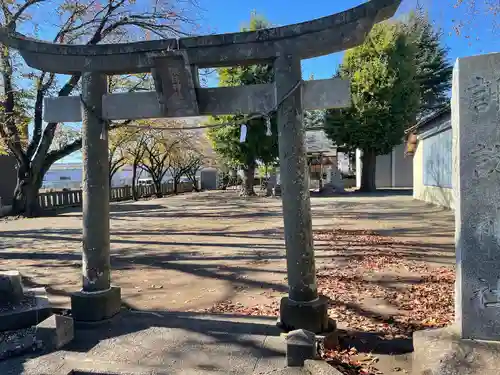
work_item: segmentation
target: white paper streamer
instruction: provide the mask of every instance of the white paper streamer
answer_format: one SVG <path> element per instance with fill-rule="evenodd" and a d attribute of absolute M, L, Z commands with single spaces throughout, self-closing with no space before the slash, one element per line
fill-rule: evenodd
<path fill-rule="evenodd" d="M 243 124 L 242 124 L 240 128 L 240 143 L 244 143 L 246 141 L 247 129 L 247 125 Z"/>
<path fill-rule="evenodd" d="M 266 125 L 267 129 L 266 132 L 266 136 L 272 136 L 271 123 L 270 117 L 267 116 L 266 119 Z"/>

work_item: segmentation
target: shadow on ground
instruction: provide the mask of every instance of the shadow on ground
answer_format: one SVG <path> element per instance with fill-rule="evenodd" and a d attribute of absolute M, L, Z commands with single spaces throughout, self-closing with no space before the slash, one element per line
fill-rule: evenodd
<path fill-rule="evenodd" d="M 245 374 L 254 374 L 253 370 L 260 366 L 264 369 L 284 364 L 285 353 L 279 329 L 275 325 L 275 318 L 253 317 L 230 315 L 213 315 L 179 312 L 151 311 L 134 311 L 124 305 L 120 314 L 106 323 L 92 326 L 77 326 L 75 330 L 75 339 L 61 351 L 42 356 L 34 355 L 22 358 L 14 358 L 0 363 L 0 374 L 5 375 L 27 375 L 31 369 L 57 367 L 59 363 L 74 363 L 74 369 L 80 369 L 91 361 L 93 370 L 102 371 L 99 364 L 105 364 L 109 368 L 114 369 L 137 366 L 173 371 L 167 373 L 178 373 L 174 370 L 191 371 L 202 374 L 214 372 Z"/>
<path fill-rule="evenodd" d="M 413 340 L 410 338 L 395 338 L 390 340 L 381 338 L 381 333 L 339 329 L 338 333 L 340 337 L 339 342 L 342 349 L 356 348 L 358 352 L 367 353 L 387 355 L 396 355 L 405 354 L 413 352 Z"/>
<path fill-rule="evenodd" d="M 116 203 L 111 206 L 111 261 L 113 281 L 122 287 L 125 309 L 145 309 L 140 312 L 127 311 L 107 326 L 96 329 L 77 332 L 77 339 L 67 351 L 70 355 L 86 354 L 112 358 L 112 343 L 125 346 L 119 361 L 140 360 L 144 353 L 137 352 L 138 343 L 145 336 L 143 347 L 155 355 L 148 359 L 160 363 L 162 356 L 173 361 L 193 357 L 202 352 L 201 344 L 211 346 L 232 345 L 249 354 L 260 352 L 261 347 L 251 336 L 275 335 L 274 319 L 224 315 L 206 315 L 183 311 L 204 310 L 220 303 L 246 307 L 277 301 L 287 291 L 283 226 L 280 200 L 272 198 L 242 199 L 231 193 L 200 193 L 149 201 Z M 376 251 L 382 254 L 385 248 L 396 257 L 413 262 L 454 265 L 453 215 L 448 211 L 413 201 L 408 195 L 388 191 L 369 196 L 357 193 L 340 197 L 312 199 L 313 224 L 315 229 L 343 229 L 348 235 L 331 241 L 314 241 L 318 269 L 330 267 L 341 270 L 374 253 L 374 243 L 350 240 L 362 230 L 372 230 L 386 239 Z M 46 286 L 50 295 L 67 299 L 71 291 L 78 290 L 81 284 L 81 212 L 75 208 L 56 217 L 0 223 L 0 264 L 2 268 L 21 269 L 27 286 Z M 372 333 L 349 331 L 344 334 L 345 346 L 354 345 L 360 351 L 383 355 L 389 353 L 407 353 L 412 348 L 411 339 L 382 340 L 377 332 Z M 417 279 L 400 275 L 369 280 L 367 271 L 360 280 L 345 280 L 346 285 L 359 283 L 368 289 L 381 288 L 388 291 L 417 284 Z M 350 314 L 384 324 L 386 319 L 371 301 L 364 303 L 346 303 L 337 297 L 330 304 L 341 305 Z M 209 362 L 199 364 L 199 370 L 215 370 L 218 364 Z M 266 348 L 263 355 L 273 357 L 275 351 Z M 167 353 L 158 351 L 161 345 L 170 347 Z"/>

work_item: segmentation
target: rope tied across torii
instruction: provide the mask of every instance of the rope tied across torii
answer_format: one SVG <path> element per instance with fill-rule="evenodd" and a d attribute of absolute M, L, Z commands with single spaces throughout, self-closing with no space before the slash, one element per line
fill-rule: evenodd
<path fill-rule="evenodd" d="M 50 98 L 45 100 L 44 120 L 50 122 L 82 122 L 83 188 L 83 290 L 72 295 L 72 312 L 75 320 L 98 321 L 111 317 L 120 311 L 120 288 L 110 286 L 110 268 L 108 143 L 106 122 L 111 120 L 233 114 L 269 114 L 272 110 L 277 112 L 279 140 L 279 149 L 289 295 L 281 300 L 280 325 L 287 330 L 302 328 L 318 333 L 334 328 L 327 316 L 328 301 L 318 295 L 315 271 L 311 215 L 304 139 L 303 110 L 346 107 L 350 102 L 349 83 L 340 79 L 302 81 L 301 60 L 345 50 L 361 44 L 375 23 L 392 17 L 402 0 L 371 0 L 351 9 L 329 16 L 307 22 L 255 31 L 119 44 L 95 45 L 68 45 L 43 42 L 0 28 L 0 43 L 17 49 L 30 67 L 49 72 L 67 74 L 82 74 L 82 96 Z M 270 84 L 201 89 L 198 78 L 198 68 L 232 66 L 267 62 L 274 65 L 274 82 Z M 131 93 L 107 94 L 106 75 L 151 72 L 155 82 L 155 91 Z"/>

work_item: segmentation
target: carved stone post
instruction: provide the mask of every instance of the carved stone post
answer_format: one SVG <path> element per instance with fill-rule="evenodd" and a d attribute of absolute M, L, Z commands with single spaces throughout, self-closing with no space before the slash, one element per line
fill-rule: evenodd
<path fill-rule="evenodd" d="M 282 299 L 280 310 L 280 324 L 285 330 L 304 329 L 317 333 L 328 330 L 327 301 L 323 298 L 318 298 L 313 245 L 310 198 L 307 175 L 307 165 L 304 136 L 302 100 L 302 91 L 300 86 L 278 107 L 279 152 L 283 209 L 289 292 L 289 296 Z M 277 58 L 274 65 L 277 99 L 278 103 L 288 94 L 301 79 L 301 60 L 291 55 L 286 54 Z"/>
<path fill-rule="evenodd" d="M 71 300 L 73 316 L 75 320 L 86 321 L 98 321 L 110 318 L 119 312 L 121 305 L 120 288 L 110 286 L 110 245 L 109 222 L 109 177 L 108 154 L 108 130 L 102 119 L 102 97 L 107 91 L 107 82 L 106 75 L 95 73 L 84 73 L 82 77 L 82 143 L 83 165 L 83 228 L 82 269 L 83 289 L 79 292 L 73 294 Z"/>

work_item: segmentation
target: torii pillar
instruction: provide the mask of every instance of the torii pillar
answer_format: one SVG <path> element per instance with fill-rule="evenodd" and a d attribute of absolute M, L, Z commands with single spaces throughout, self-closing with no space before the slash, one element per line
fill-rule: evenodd
<path fill-rule="evenodd" d="M 82 75 L 82 94 L 81 101 L 82 127 L 83 184 L 83 205 L 82 210 L 83 220 L 82 243 L 82 290 L 71 295 L 71 304 L 72 316 L 76 321 L 85 322 L 96 322 L 108 319 L 117 314 L 121 308 L 121 288 L 111 285 L 110 268 L 110 228 L 109 203 L 108 125 L 103 121 L 102 98 L 107 92 L 107 76 L 97 72 L 89 72 Z"/>
<path fill-rule="evenodd" d="M 317 333 L 328 331 L 334 327 L 329 321 L 327 312 L 328 302 L 326 298 L 318 296 L 312 233 L 312 224 L 310 200 L 307 171 L 308 171 L 304 137 L 303 114 L 302 85 L 294 89 L 302 80 L 301 69 L 301 60 L 294 55 L 285 53 L 277 58 L 274 63 L 275 78 L 277 101 L 289 95 L 281 104 L 278 110 L 278 122 L 280 167 L 287 264 L 287 272 L 289 288 L 289 295 L 281 299 L 279 325 L 286 330 L 291 330 L 301 328 Z"/>

